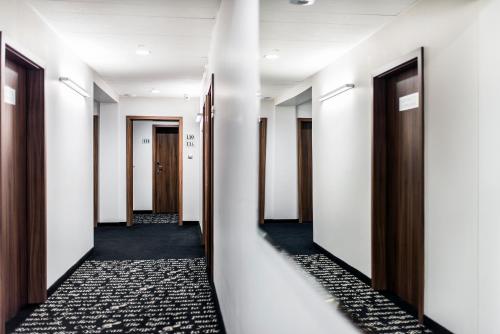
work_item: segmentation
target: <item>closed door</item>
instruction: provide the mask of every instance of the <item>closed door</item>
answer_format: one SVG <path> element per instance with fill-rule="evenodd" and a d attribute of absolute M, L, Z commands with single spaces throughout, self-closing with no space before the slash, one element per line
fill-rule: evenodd
<path fill-rule="evenodd" d="M 6 284 L 9 288 L 5 290 L 6 306 L 6 319 L 13 317 L 20 308 L 27 303 L 28 298 L 27 293 L 28 289 L 27 274 L 28 267 L 27 258 L 27 194 L 26 190 L 27 184 L 27 119 L 26 86 L 27 74 L 24 68 L 12 62 L 7 59 L 5 71 L 5 89 L 4 106 L 1 117 L 2 123 L 2 168 L 3 172 L 2 179 L 8 186 L 4 188 L 4 206 L 1 213 L 6 223 L 4 232 L 9 236 L 6 247 Z"/>
<path fill-rule="evenodd" d="M 313 176 L 312 173 L 312 119 L 298 119 L 298 159 L 299 195 L 299 222 L 312 222 L 313 218 L 313 204 L 312 181 Z"/>
<path fill-rule="evenodd" d="M 157 213 L 178 213 L 179 194 L 178 192 L 179 170 L 179 131 L 178 127 L 166 127 L 154 126 L 154 133 L 155 142 L 154 149 L 154 200 L 154 211 Z"/>
<path fill-rule="evenodd" d="M 372 251 L 373 255 L 372 272 L 372 283 L 375 289 L 389 291 L 416 308 L 422 321 L 423 318 L 424 276 L 424 147 L 423 84 L 421 72 L 422 56 L 420 51 L 415 58 L 374 79 L 374 100 L 373 191 L 372 195 L 373 207 Z"/>
<path fill-rule="evenodd" d="M 267 139 L 267 118 L 261 118 L 259 121 L 259 183 L 258 187 L 259 197 L 259 209 L 259 223 L 264 225 L 265 207 L 265 200 L 266 168 L 266 161 Z"/>

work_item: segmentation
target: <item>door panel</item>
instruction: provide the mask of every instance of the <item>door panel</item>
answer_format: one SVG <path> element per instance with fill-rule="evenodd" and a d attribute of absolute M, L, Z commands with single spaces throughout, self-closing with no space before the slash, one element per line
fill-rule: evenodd
<path fill-rule="evenodd" d="M 298 170 L 299 174 L 299 209 L 300 211 L 299 218 L 301 222 L 312 222 L 313 218 L 313 206 L 312 183 L 312 120 L 308 119 L 299 119 L 298 124 L 298 132 L 299 130 L 298 141 L 299 148 L 298 152 L 299 166 Z"/>
<path fill-rule="evenodd" d="M 155 127 L 155 189 L 155 213 L 178 213 L 178 207 L 179 193 L 178 195 L 179 165 L 178 157 L 179 151 L 179 131 L 177 127 Z"/>
<path fill-rule="evenodd" d="M 2 135 L 1 139 L 2 147 L 2 181 L 6 186 L 2 211 L 5 233 L 8 237 L 6 248 L 6 283 L 9 288 L 5 291 L 7 303 L 6 315 L 7 319 L 15 315 L 20 308 L 27 303 L 27 214 L 26 183 L 27 163 L 27 152 L 26 139 L 27 135 L 26 94 L 26 84 L 27 74 L 24 68 L 8 60 L 6 60 L 5 83 L 13 99 L 15 91 L 15 99 L 8 103 L 5 103 L 2 112 Z"/>

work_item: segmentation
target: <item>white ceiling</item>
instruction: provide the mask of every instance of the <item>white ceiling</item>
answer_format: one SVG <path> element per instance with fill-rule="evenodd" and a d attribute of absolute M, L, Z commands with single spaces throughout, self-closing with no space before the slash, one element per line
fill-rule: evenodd
<path fill-rule="evenodd" d="M 209 47 L 216 14 L 219 6 L 219 0 L 29 0 L 33 6 L 61 35 L 84 61 L 98 72 L 120 95 L 129 94 L 140 96 L 152 96 L 151 89 L 159 89 L 161 93 L 153 96 L 193 96 L 199 95 L 201 79 L 208 60 Z M 143 57 L 136 55 L 135 51 L 140 44 L 152 51 L 150 56 Z"/>
<path fill-rule="evenodd" d="M 261 73 L 262 95 L 274 97 L 278 96 L 285 90 L 293 86 L 322 69 L 338 57 L 369 36 L 414 4 L 418 0 L 316 0 L 316 4 L 309 6 L 290 5 L 288 0 L 261 0 L 260 34 L 261 46 Z M 280 57 L 275 60 L 268 60 L 263 58 L 264 54 L 274 53 L 277 48 Z"/>

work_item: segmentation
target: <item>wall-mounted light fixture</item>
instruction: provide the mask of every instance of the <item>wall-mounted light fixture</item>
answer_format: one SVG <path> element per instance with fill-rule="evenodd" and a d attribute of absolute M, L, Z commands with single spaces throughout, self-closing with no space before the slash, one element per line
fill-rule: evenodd
<path fill-rule="evenodd" d="M 196 123 L 200 123 L 201 122 L 203 117 L 203 113 L 197 113 L 196 118 Z"/>
<path fill-rule="evenodd" d="M 90 97 L 90 95 L 87 91 L 72 80 L 70 78 L 66 77 L 61 77 L 60 76 L 59 81 L 63 83 L 70 88 L 79 94 L 86 98 Z"/>
<path fill-rule="evenodd" d="M 322 102 L 329 99 L 340 94 L 356 87 L 355 86 L 354 84 L 344 84 L 344 85 L 333 90 L 323 95 L 318 100 Z"/>

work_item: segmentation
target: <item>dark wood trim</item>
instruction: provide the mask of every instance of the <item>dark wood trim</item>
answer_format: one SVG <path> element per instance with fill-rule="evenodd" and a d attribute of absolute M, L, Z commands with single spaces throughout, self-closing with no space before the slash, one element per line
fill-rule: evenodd
<path fill-rule="evenodd" d="M 298 161 L 297 164 L 298 168 L 297 171 L 298 193 L 298 215 L 299 223 L 303 223 L 302 200 L 303 190 L 302 192 L 303 187 L 301 175 L 303 170 L 302 161 L 303 161 L 302 156 L 302 130 L 301 132 L 302 127 L 302 123 L 307 122 L 312 123 L 312 118 L 297 118 L 297 157 Z"/>
<path fill-rule="evenodd" d="M 153 212 L 153 210 L 133 210 L 133 213 L 136 214 L 152 214 Z"/>
<path fill-rule="evenodd" d="M 207 95 L 205 96 L 205 100 L 203 112 L 203 241 L 210 280 L 213 281 L 213 265 L 214 261 L 213 256 L 213 215 L 214 174 L 214 101 L 214 75 L 212 74 L 210 86 Z"/>
<path fill-rule="evenodd" d="M 373 114 L 372 161 L 372 287 L 376 290 L 386 290 L 388 286 L 387 269 L 389 265 L 387 259 L 387 229 L 386 225 L 388 212 L 388 204 L 387 195 L 388 191 L 387 180 L 387 167 L 388 152 L 386 140 L 388 129 L 385 114 L 387 109 L 386 102 L 386 80 L 389 76 L 407 68 L 417 66 L 418 76 L 419 108 L 421 112 L 422 131 L 421 156 L 421 175 L 417 175 L 421 181 L 422 190 L 420 196 L 421 208 L 414 211 L 421 217 L 420 222 L 413 232 L 413 237 L 417 246 L 414 252 L 414 256 L 417 260 L 417 286 L 418 302 L 416 308 L 420 322 L 424 320 L 424 241 L 425 236 L 424 227 L 424 167 L 424 95 L 423 48 L 421 48 L 381 68 L 374 73 L 373 80 L 374 91 Z"/>
<path fill-rule="evenodd" d="M 132 120 L 128 116 L 126 119 L 126 193 L 126 218 L 127 226 L 129 227 L 133 225 L 133 125 Z"/>
<path fill-rule="evenodd" d="M 93 199 L 94 207 L 94 227 L 96 227 L 98 222 L 99 210 L 99 141 L 100 133 L 99 135 L 100 127 L 100 118 L 98 115 L 94 115 L 93 118 L 93 189 L 94 201 Z"/>
<path fill-rule="evenodd" d="M 45 144 L 45 112 L 44 89 L 44 69 L 33 62 L 14 49 L 5 44 L 4 36 L 0 31 L 0 161 L 6 159 L 2 157 L 9 150 L 4 146 L 2 130 L 3 119 L 5 75 L 6 58 L 26 69 L 26 181 L 27 186 L 26 193 L 26 262 L 27 304 L 41 303 L 46 300 L 47 273 L 46 226 L 46 177 Z M 5 269 L 9 260 L 5 257 L 8 253 L 6 248 L 10 237 L 5 228 L 10 220 L 12 212 L 2 209 L 9 199 L 7 195 L 7 187 L 9 186 L 4 177 L 8 172 L 2 163 L 0 173 L 0 232 L 0 334 L 4 333 L 5 328 L 6 314 L 8 307 L 4 292 L 8 289 Z"/>
<path fill-rule="evenodd" d="M 178 190 L 179 200 L 178 202 L 179 206 L 178 212 L 179 220 L 179 225 L 183 226 L 183 117 L 175 116 L 126 116 L 126 164 L 127 175 L 126 177 L 127 201 L 126 205 L 127 209 L 127 226 L 133 226 L 133 121 L 174 121 L 178 122 L 179 134 L 179 178 L 178 182 L 179 192 Z M 153 175 L 153 188 L 154 186 L 154 173 Z"/>
<path fill-rule="evenodd" d="M 259 206 L 258 210 L 259 218 L 259 224 L 265 224 L 265 199 L 266 173 L 267 139 L 267 118 L 260 118 L 259 121 L 259 175 L 258 194 Z"/>

